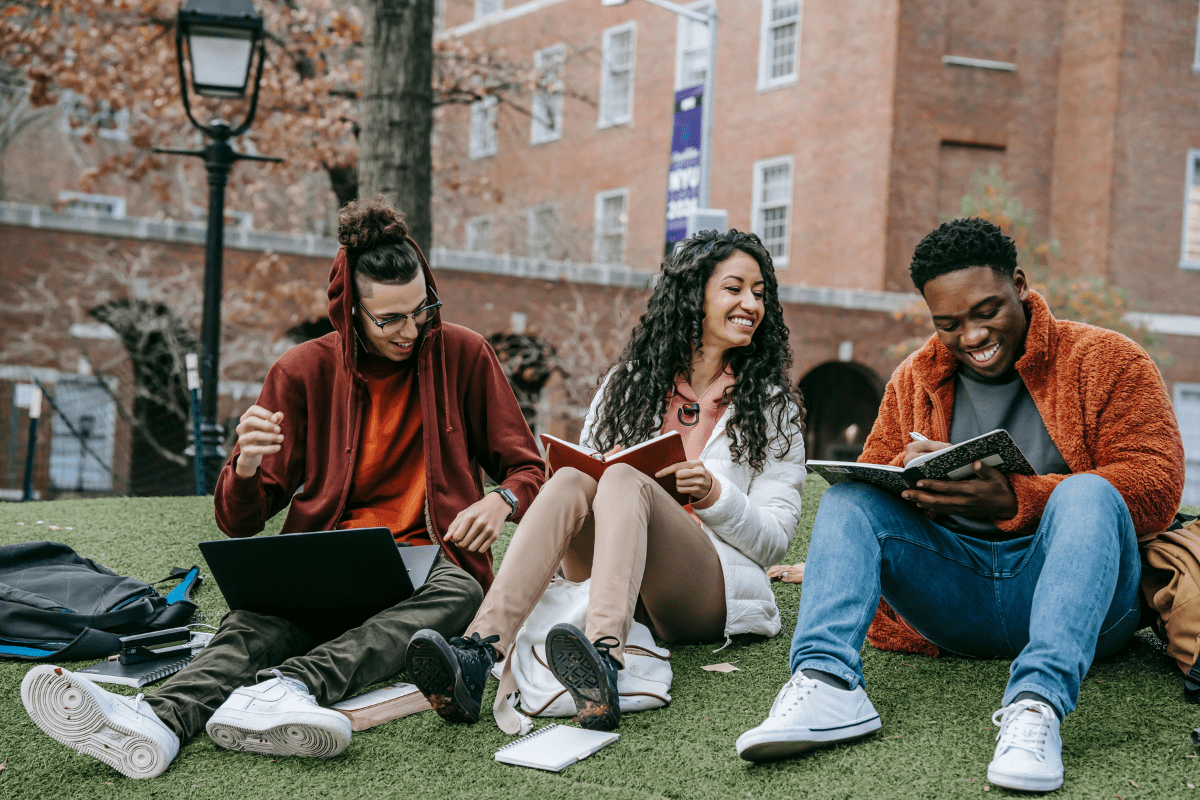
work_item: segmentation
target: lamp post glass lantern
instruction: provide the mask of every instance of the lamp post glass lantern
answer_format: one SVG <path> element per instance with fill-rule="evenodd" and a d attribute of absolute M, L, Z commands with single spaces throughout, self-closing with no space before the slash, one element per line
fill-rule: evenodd
<path fill-rule="evenodd" d="M 203 494 L 206 485 L 212 487 L 226 456 L 223 446 L 224 430 L 217 420 L 224 213 L 224 192 L 231 166 L 238 160 L 279 162 L 283 159 L 235 153 L 228 141 L 248 130 L 255 116 L 265 57 L 264 23 L 249 0 L 190 0 L 177 16 L 176 39 L 181 98 L 190 121 L 211 140 L 202 151 L 154 148 L 154 152 L 203 158 L 207 172 L 209 200 L 206 240 L 201 369 L 201 443 L 206 475 L 197 475 L 196 491 Z M 250 89 L 249 106 L 243 121 L 235 127 L 219 119 L 203 125 L 193 116 L 189 94 L 189 83 L 192 92 L 200 96 L 229 99 L 245 98 Z M 252 88 L 250 82 L 251 66 L 257 52 L 257 65 Z"/>

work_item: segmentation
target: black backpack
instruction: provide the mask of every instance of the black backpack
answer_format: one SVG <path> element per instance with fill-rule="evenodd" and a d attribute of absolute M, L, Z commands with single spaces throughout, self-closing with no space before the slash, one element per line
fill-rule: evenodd
<path fill-rule="evenodd" d="M 68 661 L 104 658 L 120 650 L 119 636 L 187 625 L 198 607 L 190 600 L 190 591 L 202 580 L 197 565 L 188 570 L 172 569 L 171 578 L 182 578 L 181 583 L 164 598 L 149 584 L 122 575 L 77 554 L 65 544 L 43 541 L 0 546 L 0 657 L 34 661 Z"/>

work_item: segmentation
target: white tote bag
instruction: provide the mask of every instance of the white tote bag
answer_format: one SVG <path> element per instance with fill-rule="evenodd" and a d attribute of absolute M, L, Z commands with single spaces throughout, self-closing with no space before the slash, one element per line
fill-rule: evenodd
<path fill-rule="evenodd" d="M 555 677 L 547 665 L 545 639 L 551 627 L 560 623 L 570 623 L 583 631 L 587 612 L 590 581 L 576 583 L 555 577 L 518 633 L 507 658 L 494 667 L 494 674 L 501 680 L 493 710 L 498 727 L 513 735 L 528 733 L 533 725 L 526 715 L 546 717 L 570 717 L 576 715 L 576 707 L 570 694 Z M 633 621 L 624 648 L 625 668 L 617 673 L 621 714 L 666 706 L 671 700 L 669 692 L 673 676 L 669 651 L 656 646 L 648 628 L 639 622 Z M 514 708 L 518 703 L 525 716 Z"/>

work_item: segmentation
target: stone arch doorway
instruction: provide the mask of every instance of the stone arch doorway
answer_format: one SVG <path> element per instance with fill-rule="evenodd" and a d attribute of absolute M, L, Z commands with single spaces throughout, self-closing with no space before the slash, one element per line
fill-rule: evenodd
<path fill-rule="evenodd" d="M 877 415 L 885 383 L 868 368 L 851 362 L 827 362 L 814 368 L 799 381 L 799 388 L 803 395 L 807 409 L 806 456 L 813 459 L 851 461 L 858 457 Z"/>

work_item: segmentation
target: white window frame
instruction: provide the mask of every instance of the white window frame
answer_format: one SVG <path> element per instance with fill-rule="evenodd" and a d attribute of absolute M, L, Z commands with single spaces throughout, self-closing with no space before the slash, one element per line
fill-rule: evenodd
<path fill-rule="evenodd" d="M 504 8 L 503 0 L 475 0 L 474 7 L 474 19 L 479 19 L 492 16 L 501 12 Z"/>
<path fill-rule="evenodd" d="M 128 109 L 121 109 L 115 112 L 103 109 L 95 112 L 88 112 L 88 116 L 81 120 L 86 124 L 81 127 L 72 127 L 70 121 L 72 116 L 83 117 L 78 112 L 81 106 L 87 106 L 83 96 L 75 92 L 68 90 L 63 92 L 60 101 L 62 109 L 61 126 L 64 133 L 81 136 L 93 125 L 98 138 L 127 143 L 130 139 L 129 131 L 130 113 Z M 110 120 L 114 127 L 103 127 L 102 123 Z M 102 101 L 102 105 L 107 106 L 107 101 Z"/>
<path fill-rule="evenodd" d="M 1200 4 L 1198 4 L 1198 17 L 1197 28 L 1196 45 L 1194 53 L 1194 59 L 1192 67 L 1193 72 L 1200 72 Z"/>
<path fill-rule="evenodd" d="M 535 145 L 558 140 L 562 138 L 563 116 L 563 94 L 566 51 L 565 44 L 560 43 L 537 51 L 534 55 L 534 66 L 539 75 L 540 85 L 534 96 L 532 105 L 530 143 Z"/>
<path fill-rule="evenodd" d="M 464 249 L 468 252 L 478 252 L 487 253 L 491 252 L 491 235 L 492 219 L 490 215 L 481 215 L 467 219 L 464 225 Z M 484 228 L 482 233 L 480 233 L 480 227 Z"/>
<path fill-rule="evenodd" d="M 557 237 L 557 209 L 553 203 L 544 203 L 528 208 L 526 253 L 531 258 L 548 259 L 552 257 L 553 246 Z M 545 231 L 537 224 L 538 215 L 545 212 L 549 212 L 551 216 L 551 224 L 549 232 Z"/>
<path fill-rule="evenodd" d="M 633 123 L 633 117 L 636 82 L 636 61 L 637 35 L 636 20 L 606 29 L 603 33 L 601 55 L 601 75 L 599 99 L 599 113 L 598 128 L 606 128 Z M 606 105 L 606 99 L 613 77 L 613 71 L 610 67 L 611 42 L 614 37 L 625 32 L 630 33 L 630 54 L 628 68 L 629 93 L 627 110 L 619 115 L 612 115 Z"/>
<path fill-rule="evenodd" d="M 693 31 L 703 31 L 707 36 L 711 36 L 711 24 L 706 24 L 680 15 L 677 20 L 677 34 L 675 72 L 675 91 L 701 84 L 691 83 L 684 84 L 684 72 L 686 61 L 685 45 L 688 41 L 689 33 Z M 703 13 L 707 13 L 714 3 L 709 0 L 698 0 L 684 7 Z M 706 37 L 703 48 L 706 72 L 711 66 L 707 62 L 710 41 Z"/>
<path fill-rule="evenodd" d="M 1189 212 L 1191 204 L 1191 193 L 1193 186 L 1200 187 L 1200 148 L 1188 149 L 1185 173 L 1185 179 L 1183 211 L 1183 222 L 1181 234 L 1181 246 L 1179 267 L 1185 269 L 1200 270 L 1200 260 L 1189 260 L 1188 254 Z M 1197 225 L 1200 229 L 1200 204 L 1197 204 Z"/>
<path fill-rule="evenodd" d="M 73 191 L 60 191 L 58 195 L 58 202 L 67 204 L 65 213 L 75 216 L 98 217 L 117 219 L 123 219 L 126 215 L 126 198 L 118 196 L 85 193 Z M 107 212 L 101 210 L 101 207 L 107 207 Z"/>
<path fill-rule="evenodd" d="M 787 210 L 785 252 L 780 258 L 772 254 L 772 262 L 776 268 L 786 268 L 790 262 L 792 234 L 794 229 L 793 200 L 795 181 L 794 161 L 791 155 L 758 160 L 753 164 L 753 189 L 751 213 L 751 230 L 768 244 L 765 238 L 765 232 L 761 216 L 764 211 L 783 205 Z M 788 187 L 786 204 L 777 203 L 767 204 L 762 199 L 764 171 L 782 165 L 788 166 Z"/>
<path fill-rule="evenodd" d="M 778 22 L 771 21 L 772 4 L 776 0 L 763 0 L 761 15 L 759 64 L 757 91 L 764 91 L 796 83 L 798 79 L 799 61 L 801 42 L 803 10 L 803 0 L 797 0 L 797 13 L 794 19 L 796 34 L 791 73 L 773 78 L 771 74 L 773 63 L 773 40 L 772 33 L 774 28 L 791 23 L 791 19 Z"/>
<path fill-rule="evenodd" d="M 1185 450 L 1185 480 L 1183 505 L 1200 505 L 1200 450 L 1194 447 L 1189 449 L 1188 445 L 1200 440 L 1200 431 L 1193 430 L 1193 424 L 1200 426 L 1200 419 L 1183 412 L 1191 412 L 1190 408 L 1185 407 L 1183 400 L 1185 393 L 1200 392 L 1200 384 L 1192 383 L 1175 383 L 1174 388 L 1173 405 L 1179 422 Z"/>
<path fill-rule="evenodd" d="M 629 194 L 628 187 L 596 193 L 595 199 L 595 209 L 593 261 L 598 264 L 624 264 L 628 238 Z M 620 224 L 619 230 L 615 229 L 608 230 L 604 226 L 604 209 L 605 201 L 617 197 L 621 197 L 624 204 L 623 220 Z M 605 237 L 614 235 L 619 232 L 621 236 L 620 256 L 617 260 L 603 257 L 605 249 L 604 242 Z"/>
<path fill-rule="evenodd" d="M 477 159 L 495 155 L 498 151 L 498 135 L 497 131 L 498 111 L 498 98 L 493 94 L 470 104 L 470 115 L 468 153 L 470 159 Z M 485 136 L 485 130 L 491 133 Z"/>

